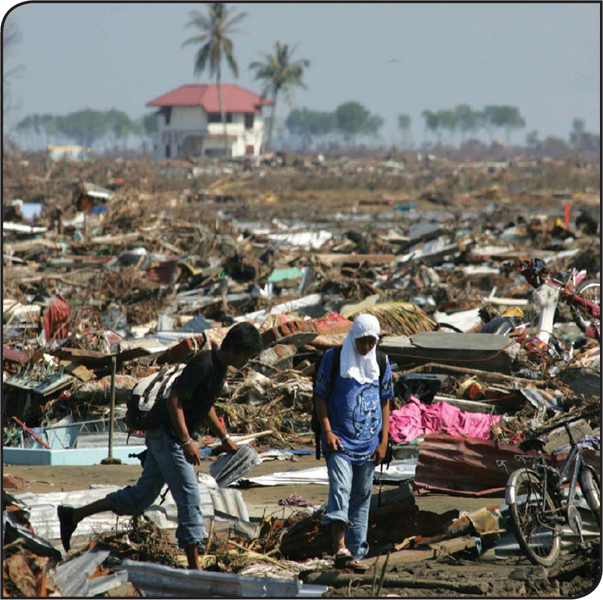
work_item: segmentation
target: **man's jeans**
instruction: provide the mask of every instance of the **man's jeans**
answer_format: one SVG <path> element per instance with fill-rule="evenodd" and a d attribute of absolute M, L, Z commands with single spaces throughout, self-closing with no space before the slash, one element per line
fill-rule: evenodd
<path fill-rule="evenodd" d="M 347 460 L 338 452 L 329 452 L 326 456 L 329 480 L 329 491 L 327 511 L 321 522 L 326 525 L 335 520 L 342 521 L 346 527 L 345 544 L 356 560 L 365 556 L 368 551 L 367 535 L 372 484 L 375 466 L 371 459 L 361 464 L 353 464 Z"/>
<path fill-rule="evenodd" d="M 178 443 L 167 435 L 163 427 L 159 426 L 147 433 L 145 441 L 148 451 L 141 477 L 134 486 L 128 486 L 105 496 L 118 515 L 138 515 L 153 504 L 166 482 L 177 505 L 178 521 L 176 536 L 180 548 L 185 548 L 190 545 L 201 542 L 204 538 L 203 517 L 200 506 L 201 502 L 198 485 L 193 466 L 186 461 L 182 449 Z"/>

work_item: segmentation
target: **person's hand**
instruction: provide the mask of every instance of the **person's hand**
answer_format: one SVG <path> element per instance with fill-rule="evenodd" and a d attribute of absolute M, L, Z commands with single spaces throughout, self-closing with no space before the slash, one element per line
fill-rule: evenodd
<path fill-rule="evenodd" d="M 199 465 L 201 461 L 200 460 L 200 454 L 197 445 L 193 442 L 191 442 L 186 445 L 182 447 L 185 459 L 189 463 L 193 465 Z"/>
<path fill-rule="evenodd" d="M 385 442 L 380 442 L 377 447 L 374 454 L 373 453 L 372 459 L 376 466 L 380 465 L 384 460 L 386 456 L 387 450 L 387 441 Z"/>
<path fill-rule="evenodd" d="M 222 446 L 225 451 L 229 453 L 235 453 L 238 451 L 239 447 L 233 440 L 229 438 L 222 440 Z"/>
<path fill-rule="evenodd" d="M 336 434 L 330 431 L 325 434 L 325 452 L 332 452 L 340 450 L 343 450 L 343 445 Z"/>

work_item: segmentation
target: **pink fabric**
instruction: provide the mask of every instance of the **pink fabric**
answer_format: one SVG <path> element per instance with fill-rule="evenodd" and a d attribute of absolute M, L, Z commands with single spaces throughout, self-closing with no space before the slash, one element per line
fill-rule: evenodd
<path fill-rule="evenodd" d="M 465 436 L 481 439 L 489 439 L 491 427 L 500 421 L 501 415 L 491 415 L 480 413 L 465 412 L 454 406 L 442 401 L 429 405 L 421 403 L 419 399 L 411 395 L 408 403 L 401 408 L 393 411 L 390 416 L 390 436 L 394 442 L 409 442 L 422 435 L 444 431 L 450 435 Z"/>

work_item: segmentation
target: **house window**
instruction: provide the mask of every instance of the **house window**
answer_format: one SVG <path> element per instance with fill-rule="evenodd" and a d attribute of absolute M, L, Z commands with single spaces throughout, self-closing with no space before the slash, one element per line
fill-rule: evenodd
<path fill-rule="evenodd" d="M 162 114 L 165 118 L 165 124 L 168 125 L 170 124 L 172 108 L 171 106 L 164 106 L 160 108 L 159 114 Z"/>
<path fill-rule="evenodd" d="M 254 123 L 254 115 L 252 114 L 245 114 L 245 119 L 244 117 L 245 123 L 245 129 L 253 129 Z"/>
<path fill-rule="evenodd" d="M 222 121 L 220 113 L 208 113 L 208 123 L 221 123 Z M 225 113 L 226 121 L 228 123 L 232 123 L 233 114 L 231 113 Z"/>

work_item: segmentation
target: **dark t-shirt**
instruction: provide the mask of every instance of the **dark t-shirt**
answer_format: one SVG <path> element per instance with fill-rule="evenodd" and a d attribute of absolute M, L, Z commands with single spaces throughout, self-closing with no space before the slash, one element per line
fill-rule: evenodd
<path fill-rule="evenodd" d="M 188 363 L 172 387 L 172 393 L 177 392 L 181 399 L 188 432 L 192 436 L 200 426 L 211 408 L 222 392 L 227 370 L 218 359 L 216 350 L 202 352 Z M 164 424 L 167 431 L 174 438 L 175 432 L 164 401 L 161 407 L 165 414 Z"/>

